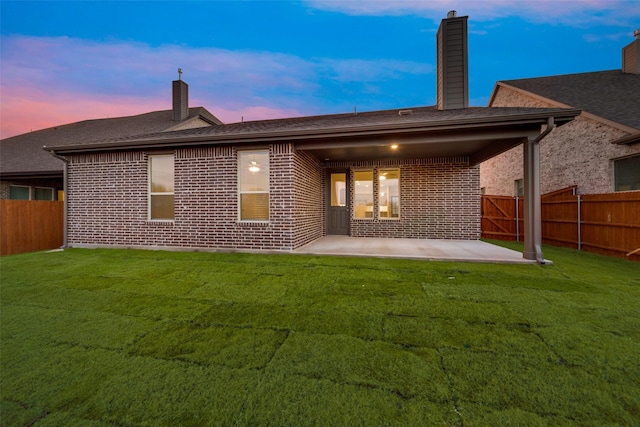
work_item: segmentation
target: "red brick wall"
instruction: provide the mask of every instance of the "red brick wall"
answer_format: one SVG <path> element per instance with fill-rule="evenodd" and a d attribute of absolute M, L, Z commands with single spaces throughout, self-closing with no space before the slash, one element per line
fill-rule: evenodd
<path fill-rule="evenodd" d="M 294 242 L 294 247 L 300 247 L 324 235 L 325 233 L 325 218 L 323 177 L 324 173 L 318 160 L 312 155 L 306 152 L 296 151 L 294 159 L 295 165 L 294 169 L 295 185 L 295 207 L 294 215 L 295 219 Z"/>
<path fill-rule="evenodd" d="M 399 161 L 366 162 L 333 164 L 332 167 L 349 167 L 351 171 L 351 182 L 353 182 L 353 171 L 357 169 L 374 169 L 396 167 L 400 168 L 400 219 L 354 219 L 351 212 L 350 235 L 356 237 L 384 237 L 476 240 L 480 238 L 480 210 L 479 167 L 469 167 L 467 158 L 436 158 Z M 374 212 L 378 212 L 378 181 L 374 178 Z"/>
<path fill-rule="evenodd" d="M 148 221 L 148 161 L 146 152 L 126 152 L 70 156 L 68 176 L 69 229 L 68 240 L 71 246 L 177 247 L 219 249 L 292 250 L 325 235 L 324 179 L 325 171 L 318 160 L 309 153 L 294 150 L 293 144 L 274 144 L 270 146 L 270 220 L 267 224 L 238 222 L 237 169 L 237 153 L 234 147 L 183 148 L 175 151 L 175 221 Z M 414 161 L 362 163 L 356 164 L 330 164 L 325 167 L 399 167 L 401 171 L 401 216 L 399 220 L 352 220 L 350 233 L 354 236 L 475 239 L 480 237 L 479 176 L 478 167 L 469 167 L 466 159 L 426 159 Z"/>
<path fill-rule="evenodd" d="M 69 172 L 69 243 L 73 246 L 90 245 L 144 246 L 235 249 L 292 249 L 294 242 L 293 214 L 295 201 L 293 163 L 294 154 L 291 144 L 275 144 L 270 147 L 270 221 L 266 223 L 239 222 L 237 208 L 237 153 L 232 147 L 213 147 L 180 149 L 175 151 L 175 221 L 149 221 L 147 209 L 147 152 L 78 155 L 70 157 Z"/>

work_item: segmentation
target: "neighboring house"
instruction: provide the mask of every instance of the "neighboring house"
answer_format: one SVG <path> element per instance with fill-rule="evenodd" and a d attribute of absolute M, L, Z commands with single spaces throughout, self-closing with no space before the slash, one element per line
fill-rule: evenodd
<path fill-rule="evenodd" d="M 0 199 L 53 200 L 62 199 L 64 189 L 63 176 L 64 162 L 42 149 L 44 145 L 55 146 L 70 145 L 98 140 L 124 137 L 128 135 L 203 127 L 222 123 L 203 107 L 188 108 L 188 86 L 181 80 L 173 81 L 173 110 L 158 111 L 134 116 L 83 121 L 32 132 L 0 140 Z"/>
<path fill-rule="evenodd" d="M 640 39 L 640 31 L 636 31 L 636 40 L 623 48 L 623 68 L 615 70 L 505 81 L 497 82 L 489 102 L 490 107 L 576 108 L 584 111 L 575 121 L 551 133 L 541 144 L 541 192 L 546 193 L 576 185 L 579 193 L 586 194 L 608 193 L 616 191 L 640 190 Z M 523 180 L 522 147 L 517 147 L 482 163 L 480 177 L 483 194 L 514 196 L 520 195 Z"/>
<path fill-rule="evenodd" d="M 398 237 L 444 239 L 480 239 L 480 208 L 479 163 L 494 155 L 524 143 L 526 149 L 529 209 L 525 211 L 525 227 L 532 227 L 525 245 L 524 258 L 541 260 L 539 205 L 535 160 L 542 126 L 553 120 L 558 127 L 572 120 L 580 111 L 562 108 L 468 108 L 466 45 L 467 17 L 448 16 L 438 31 L 438 106 L 214 125 L 202 128 L 158 133 L 98 142 L 83 141 L 46 147 L 50 152 L 65 159 L 68 184 L 66 202 L 68 223 L 66 244 L 77 247 L 201 248 L 211 250 L 268 250 L 291 251 L 327 234 L 339 234 L 364 237 Z"/>

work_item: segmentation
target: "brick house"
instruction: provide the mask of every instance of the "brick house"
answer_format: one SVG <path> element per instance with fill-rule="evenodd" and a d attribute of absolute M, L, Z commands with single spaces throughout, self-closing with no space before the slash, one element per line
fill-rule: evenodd
<path fill-rule="evenodd" d="M 528 200 L 532 200 L 525 214 L 525 224 L 533 230 L 525 244 L 524 258 L 542 261 L 539 210 L 537 152 L 544 125 L 563 126 L 579 114 L 578 110 L 562 108 L 468 108 L 466 18 L 453 15 L 442 21 L 438 34 L 437 106 L 213 125 L 206 127 L 148 134 L 117 139 L 44 147 L 65 162 L 66 189 L 66 245 L 76 247 L 124 247 L 291 251 L 325 235 L 339 234 L 360 237 L 406 237 L 420 239 L 480 239 L 480 210 L 479 163 L 520 144 L 526 145 L 525 153 Z"/>
<path fill-rule="evenodd" d="M 640 190 L 640 95 L 640 31 L 636 31 L 636 40 L 623 48 L 623 67 L 619 70 L 615 70 L 515 80 L 497 82 L 489 102 L 490 107 L 576 108 L 582 110 L 582 114 L 571 123 L 553 132 L 541 143 L 540 152 L 541 161 L 540 182 L 542 194 L 576 185 L 579 193 L 586 194 L 610 193 L 616 191 Z M 516 147 L 481 164 L 480 181 L 484 194 L 514 196 L 521 194 L 524 175 L 522 163 L 522 147 Z"/>
<path fill-rule="evenodd" d="M 228 124 L 187 131 L 167 132 L 142 138 L 95 144 L 71 145 L 47 148 L 67 159 L 69 220 L 68 241 L 73 246 L 166 246 L 200 248 L 292 250 L 326 234 L 345 234 L 364 237 L 398 237 L 460 239 L 480 238 L 479 205 L 479 163 L 494 145 L 518 145 L 525 138 L 537 136 L 541 125 L 553 116 L 560 122 L 572 118 L 573 110 L 476 108 L 441 111 L 429 106 L 410 110 L 397 110 Z"/>
<path fill-rule="evenodd" d="M 186 103 L 175 105 L 173 110 L 158 111 L 134 116 L 89 120 L 44 129 L 0 140 L 0 199 L 53 200 L 62 200 L 64 191 L 63 176 L 64 165 L 63 161 L 42 150 L 43 145 L 56 146 L 124 137 L 128 135 L 177 130 L 209 126 L 222 123 L 203 107 L 185 109 Z M 181 93 L 184 99 L 188 99 L 188 87 L 182 81 L 177 81 L 174 91 L 176 96 Z"/>

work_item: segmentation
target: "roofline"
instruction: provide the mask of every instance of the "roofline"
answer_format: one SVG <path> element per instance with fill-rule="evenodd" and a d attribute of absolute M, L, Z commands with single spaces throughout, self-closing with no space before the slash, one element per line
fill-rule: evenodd
<path fill-rule="evenodd" d="M 192 117 L 176 122 L 171 126 L 165 129 L 163 132 L 169 132 L 177 130 L 176 128 L 179 128 L 191 122 L 194 122 L 198 120 L 202 120 L 211 126 L 222 125 L 223 123 L 218 119 L 217 123 L 204 116 L 199 114 Z M 195 108 L 201 108 L 200 106 Z"/>
<path fill-rule="evenodd" d="M 621 145 L 630 145 L 638 143 L 640 143 L 640 132 L 637 132 L 620 138 L 611 142 L 612 144 Z"/>
<path fill-rule="evenodd" d="M 63 170 L 62 168 L 58 170 L 38 171 L 28 171 L 6 172 L 0 172 L 0 180 L 21 179 L 53 179 L 62 178 L 63 174 Z"/>
<path fill-rule="evenodd" d="M 42 147 L 47 151 L 60 154 L 153 148 L 165 148 L 177 145 L 181 147 L 216 144 L 257 143 L 266 143 L 276 141 L 296 141 L 315 139 L 342 138 L 369 136 L 377 136 L 396 133 L 407 134 L 431 131 L 483 128 L 497 125 L 540 124 L 546 124 L 549 117 L 554 117 L 557 124 L 561 125 L 574 119 L 582 111 L 572 108 L 546 112 L 526 113 L 480 118 L 470 118 L 424 122 L 358 126 L 342 128 L 331 128 L 308 130 L 291 130 L 255 133 L 211 135 L 196 135 L 178 136 L 171 138 L 147 138 L 83 145 Z"/>
<path fill-rule="evenodd" d="M 497 93 L 499 86 L 506 88 L 531 97 L 537 100 L 549 103 L 556 107 L 573 109 L 574 107 L 543 96 L 514 86 L 502 81 L 497 81 L 489 100 L 488 106 L 491 106 Z M 628 133 L 635 133 L 640 130 L 589 112 L 583 110 L 582 115 L 587 118 L 591 119 Z"/>

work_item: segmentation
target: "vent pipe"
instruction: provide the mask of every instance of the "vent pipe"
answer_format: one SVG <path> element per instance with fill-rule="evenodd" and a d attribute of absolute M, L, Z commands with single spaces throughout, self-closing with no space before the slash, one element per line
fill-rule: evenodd
<path fill-rule="evenodd" d="M 464 108 L 468 108 L 468 45 L 467 16 L 458 17 L 456 11 L 450 11 L 441 23 L 437 33 L 437 93 L 436 108 L 442 110 Z"/>
<path fill-rule="evenodd" d="M 188 85 L 181 79 L 182 75 L 182 70 L 180 67 L 178 70 L 179 75 L 179 79 L 172 82 L 173 116 L 173 121 L 182 121 L 189 117 L 188 94 Z"/>

